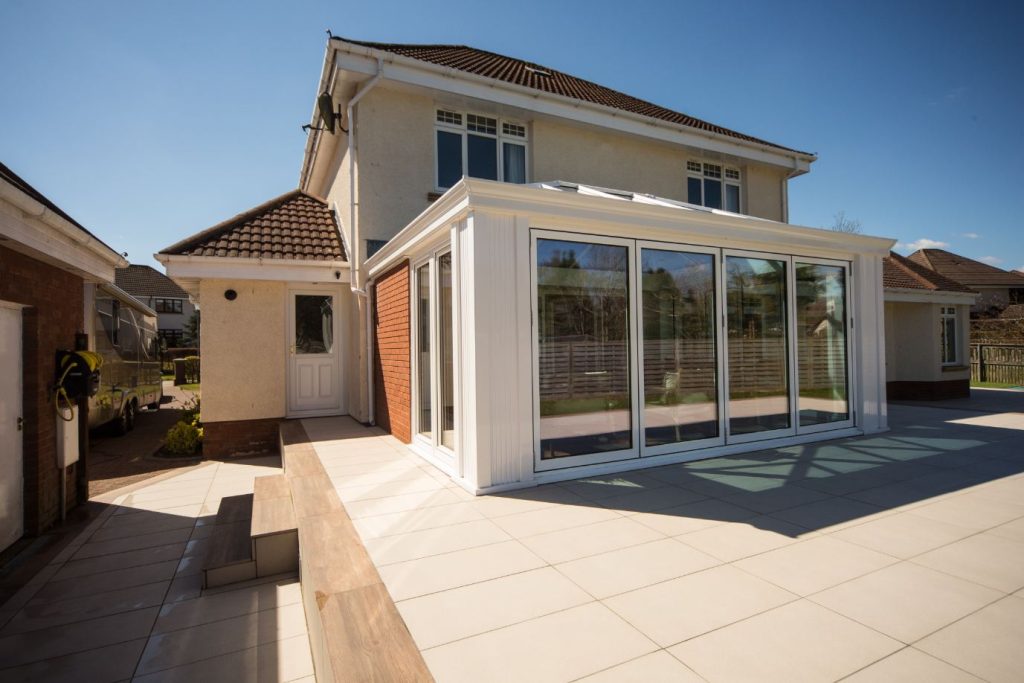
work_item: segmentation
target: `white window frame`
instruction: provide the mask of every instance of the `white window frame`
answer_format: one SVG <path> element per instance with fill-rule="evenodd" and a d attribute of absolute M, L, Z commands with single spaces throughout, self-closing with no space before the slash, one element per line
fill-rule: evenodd
<path fill-rule="evenodd" d="M 438 130 L 460 135 L 461 139 L 463 176 L 468 176 L 468 135 L 472 135 L 494 139 L 497 146 L 497 177 L 499 182 L 507 182 L 504 177 L 504 143 L 518 144 L 524 148 L 524 184 L 530 182 L 529 175 L 530 162 L 529 127 L 525 122 L 472 111 L 458 110 L 435 106 L 434 119 L 434 179 L 436 191 L 443 192 L 449 188 L 440 184 L 439 168 Z M 496 124 L 494 134 L 468 130 L 468 116 L 476 116 L 494 120 Z M 459 124 L 437 120 L 440 112 L 445 112 L 459 116 Z M 524 133 L 523 137 L 505 134 L 504 129 L 505 124 L 521 128 Z"/>
<path fill-rule="evenodd" d="M 954 367 L 961 364 L 960 322 L 956 306 L 950 305 L 941 305 L 940 310 L 940 355 L 942 367 Z M 946 320 L 953 320 L 953 329 L 954 359 L 951 361 L 947 361 L 945 352 L 947 347 Z"/>
<path fill-rule="evenodd" d="M 739 167 L 696 159 L 688 159 L 686 163 L 687 191 L 687 202 L 706 207 L 704 187 L 705 180 L 716 180 L 714 177 L 707 175 L 707 166 L 718 166 L 721 170 L 721 176 L 717 179 L 722 185 L 722 206 L 715 210 L 729 211 L 727 207 L 727 193 L 726 186 L 731 185 L 737 188 L 739 205 L 735 213 L 743 214 L 743 171 Z M 701 196 L 695 202 L 693 197 L 689 196 L 689 178 L 700 179 Z M 729 171 L 735 172 L 738 177 L 734 179 L 726 177 Z M 698 164 L 702 170 L 697 171 L 690 168 L 690 164 Z"/>
<path fill-rule="evenodd" d="M 637 349 L 640 392 L 637 398 L 640 417 L 640 430 L 639 434 L 641 453 L 643 457 L 671 454 L 725 445 L 726 426 L 724 400 L 725 400 L 721 353 L 723 341 L 723 329 L 719 321 L 720 300 L 719 274 L 722 264 L 719 248 L 715 248 L 657 241 L 637 240 L 634 264 L 638 285 L 642 287 L 642 253 L 643 249 L 712 255 L 714 267 L 715 309 L 714 337 L 716 360 L 716 388 L 718 435 L 712 438 L 651 446 L 646 446 L 646 413 L 644 406 L 646 392 L 644 372 L 643 320 L 642 312 L 643 296 L 642 289 L 638 289 L 635 296 L 637 327 Z"/>
<path fill-rule="evenodd" d="M 636 301 L 638 280 L 635 264 L 636 240 L 600 235 L 538 229 L 530 229 L 530 264 L 531 274 L 530 289 L 532 318 L 535 322 L 531 335 L 532 373 L 534 471 L 538 472 L 640 458 L 640 438 L 639 389 L 637 342 L 637 310 Z M 601 453 L 585 454 L 545 460 L 541 458 L 539 356 L 539 326 L 537 262 L 537 239 L 545 239 L 626 247 L 627 253 L 629 298 L 628 303 L 630 309 L 628 321 L 630 378 L 629 386 L 631 401 L 631 448 Z"/>
<path fill-rule="evenodd" d="M 461 459 L 456 455 L 460 452 L 461 432 L 461 385 L 459 319 L 459 295 L 456 253 L 453 244 L 446 242 L 410 264 L 410 308 L 411 356 L 410 373 L 411 377 L 412 445 L 415 451 L 436 466 L 455 476 L 461 476 Z M 452 261 L 452 300 L 453 388 L 455 451 L 441 443 L 441 421 L 440 350 L 441 334 L 438 311 L 439 297 L 439 269 L 437 265 L 438 258 L 450 253 Z M 430 342 L 431 421 L 429 437 L 421 433 L 420 386 L 420 355 L 419 351 L 420 331 L 420 312 L 418 304 L 419 286 L 419 270 L 425 266 L 428 283 L 428 323 Z"/>

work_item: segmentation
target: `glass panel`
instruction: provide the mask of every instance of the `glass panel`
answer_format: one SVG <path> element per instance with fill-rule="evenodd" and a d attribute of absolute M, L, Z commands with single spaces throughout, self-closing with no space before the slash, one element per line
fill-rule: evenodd
<path fill-rule="evenodd" d="M 329 295 L 295 295 L 295 353 L 300 354 L 322 354 L 331 352 L 333 343 L 333 297 Z"/>
<path fill-rule="evenodd" d="M 786 263 L 778 260 L 728 256 L 726 260 L 726 282 L 729 383 L 729 434 L 738 435 L 789 428 L 790 422 L 786 319 Z"/>
<path fill-rule="evenodd" d="M 718 437 L 718 419 L 715 336 L 715 268 L 713 255 L 643 249 L 641 257 L 642 278 L 645 444 L 651 446 Z"/>
<path fill-rule="evenodd" d="M 849 420 L 846 315 L 846 280 L 844 267 L 796 263 L 796 311 L 799 388 L 799 426 L 809 426 Z"/>
<path fill-rule="evenodd" d="M 526 163 L 526 149 L 524 145 L 508 143 L 503 143 L 503 180 L 506 182 L 522 184 L 526 182 L 526 175 L 525 171 Z"/>
<path fill-rule="evenodd" d="M 720 180 L 716 180 L 704 179 L 704 206 L 711 208 L 722 209 L 722 184 Z"/>
<path fill-rule="evenodd" d="M 441 424 L 440 444 L 454 451 L 455 419 L 453 357 L 452 277 L 452 265 L 451 254 L 447 253 L 437 258 L 439 306 L 438 314 L 440 361 L 439 375 L 440 389 L 439 405 Z"/>
<path fill-rule="evenodd" d="M 437 130 L 437 177 L 438 187 L 447 188 L 456 184 L 463 177 L 462 162 L 462 134 L 439 130 Z"/>
<path fill-rule="evenodd" d="M 416 321 L 417 329 L 417 358 L 418 398 L 418 432 L 429 437 L 432 433 L 432 402 L 430 348 L 430 304 L 429 281 L 429 263 L 417 269 L 416 275 L 417 293 Z"/>
<path fill-rule="evenodd" d="M 469 134 L 468 139 L 468 177 L 494 180 L 498 180 L 497 147 L 497 141 L 493 138 Z"/>
<path fill-rule="evenodd" d="M 632 449 L 632 429 L 630 383 L 628 248 L 620 246 L 542 239 L 537 239 L 538 347 L 539 351 L 540 445 L 542 459 Z"/>
<path fill-rule="evenodd" d="M 726 184 L 726 210 L 731 212 L 738 213 L 740 212 L 740 189 L 737 185 Z"/>
<path fill-rule="evenodd" d="M 701 190 L 702 182 L 701 178 L 688 177 L 687 181 L 688 197 L 688 202 L 692 204 L 702 205 L 702 194 Z"/>
<path fill-rule="evenodd" d="M 955 317 L 947 316 L 942 318 L 942 327 L 941 331 L 942 337 L 942 362 L 948 364 L 955 363 L 957 359 L 956 336 L 956 324 Z"/>

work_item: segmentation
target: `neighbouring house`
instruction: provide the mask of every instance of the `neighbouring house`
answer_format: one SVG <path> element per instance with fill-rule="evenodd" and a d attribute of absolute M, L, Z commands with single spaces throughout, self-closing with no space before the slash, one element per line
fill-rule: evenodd
<path fill-rule="evenodd" d="M 204 309 L 204 424 L 216 455 L 273 446 L 276 423 L 284 418 L 343 414 L 381 425 L 473 493 L 887 429 L 882 266 L 894 240 L 788 225 L 788 182 L 808 171 L 816 156 L 675 112 L 547 67 L 464 46 L 379 44 L 331 38 L 328 45 L 297 189 L 163 250 L 156 257 Z"/>
<path fill-rule="evenodd" d="M 120 288 L 152 309 L 157 313 L 158 335 L 167 348 L 186 346 L 185 329 L 196 309 L 187 292 L 171 279 L 150 266 L 138 264 L 132 264 L 124 268 L 117 269 L 115 273 L 115 284 Z"/>
<path fill-rule="evenodd" d="M 1016 271 L 1009 271 L 941 249 L 921 249 L 911 254 L 908 259 L 945 277 L 961 284 L 978 293 L 978 297 L 971 309 L 972 316 L 999 317 L 1000 312 L 1011 304 L 1024 304 L 1024 274 Z"/>
<path fill-rule="evenodd" d="M 966 286 L 899 254 L 891 253 L 884 261 L 883 280 L 884 288 L 887 397 L 891 400 L 938 400 L 969 396 L 971 375 L 969 343 L 970 339 L 970 310 L 978 294 Z"/>
<path fill-rule="evenodd" d="M 54 392 L 57 351 L 86 347 L 86 336 L 91 328 L 95 286 L 114 282 L 114 269 L 128 264 L 123 258 L 10 169 L 0 163 L 0 551 L 27 534 L 38 534 L 54 524 L 64 511 L 83 501 L 88 494 L 81 463 L 71 464 L 62 470 L 57 463 L 60 455 L 68 455 L 68 461 L 78 457 L 58 445 L 60 419 Z M 67 433 L 72 448 L 75 435 Z"/>

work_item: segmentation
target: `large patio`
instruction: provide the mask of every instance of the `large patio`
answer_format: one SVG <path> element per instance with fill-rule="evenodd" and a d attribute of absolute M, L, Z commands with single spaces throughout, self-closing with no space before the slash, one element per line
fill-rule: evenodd
<path fill-rule="evenodd" d="M 303 425 L 434 677 L 440 681 L 698 681 L 967 680 L 1018 681 L 1024 660 L 1024 393 L 984 393 L 988 411 L 891 405 L 892 431 L 884 435 L 802 446 L 569 482 L 501 495 L 472 497 L 392 437 L 341 418 L 306 419 Z M 198 560 L 221 497 L 252 491 L 253 477 L 278 472 L 276 459 L 213 463 L 112 499 L 109 510 L 0 612 L 0 680 L 290 680 L 311 676 L 312 664 L 298 584 L 293 576 L 201 592 Z"/>
<path fill-rule="evenodd" d="M 789 448 L 551 485 L 504 495 L 473 498 L 390 436 L 353 433 L 337 419 L 305 420 L 305 427 L 431 671 L 439 681 L 702 680 L 714 681 L 961 680 L 1019 681 L 1024 664 L 1024 415 L 1005 401 L 1024 397 L 1004 392 L 1003 413 L 891 405 L 892 431 L 883 435 Z"/>

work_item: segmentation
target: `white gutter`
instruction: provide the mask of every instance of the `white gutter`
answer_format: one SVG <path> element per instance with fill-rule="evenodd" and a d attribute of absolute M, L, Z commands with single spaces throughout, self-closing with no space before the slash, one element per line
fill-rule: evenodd
<path fill-rule="evenodd" d="M 84 247 L 105 262 L 116 268 L 128 267 L 129 263 L 126 259 L 102 242 L 49 208 L 10 184 L 3 182 L 0 186 L 0 199 L 6 200 L 28 216 L 42 221 L 73 242 Z"/>

